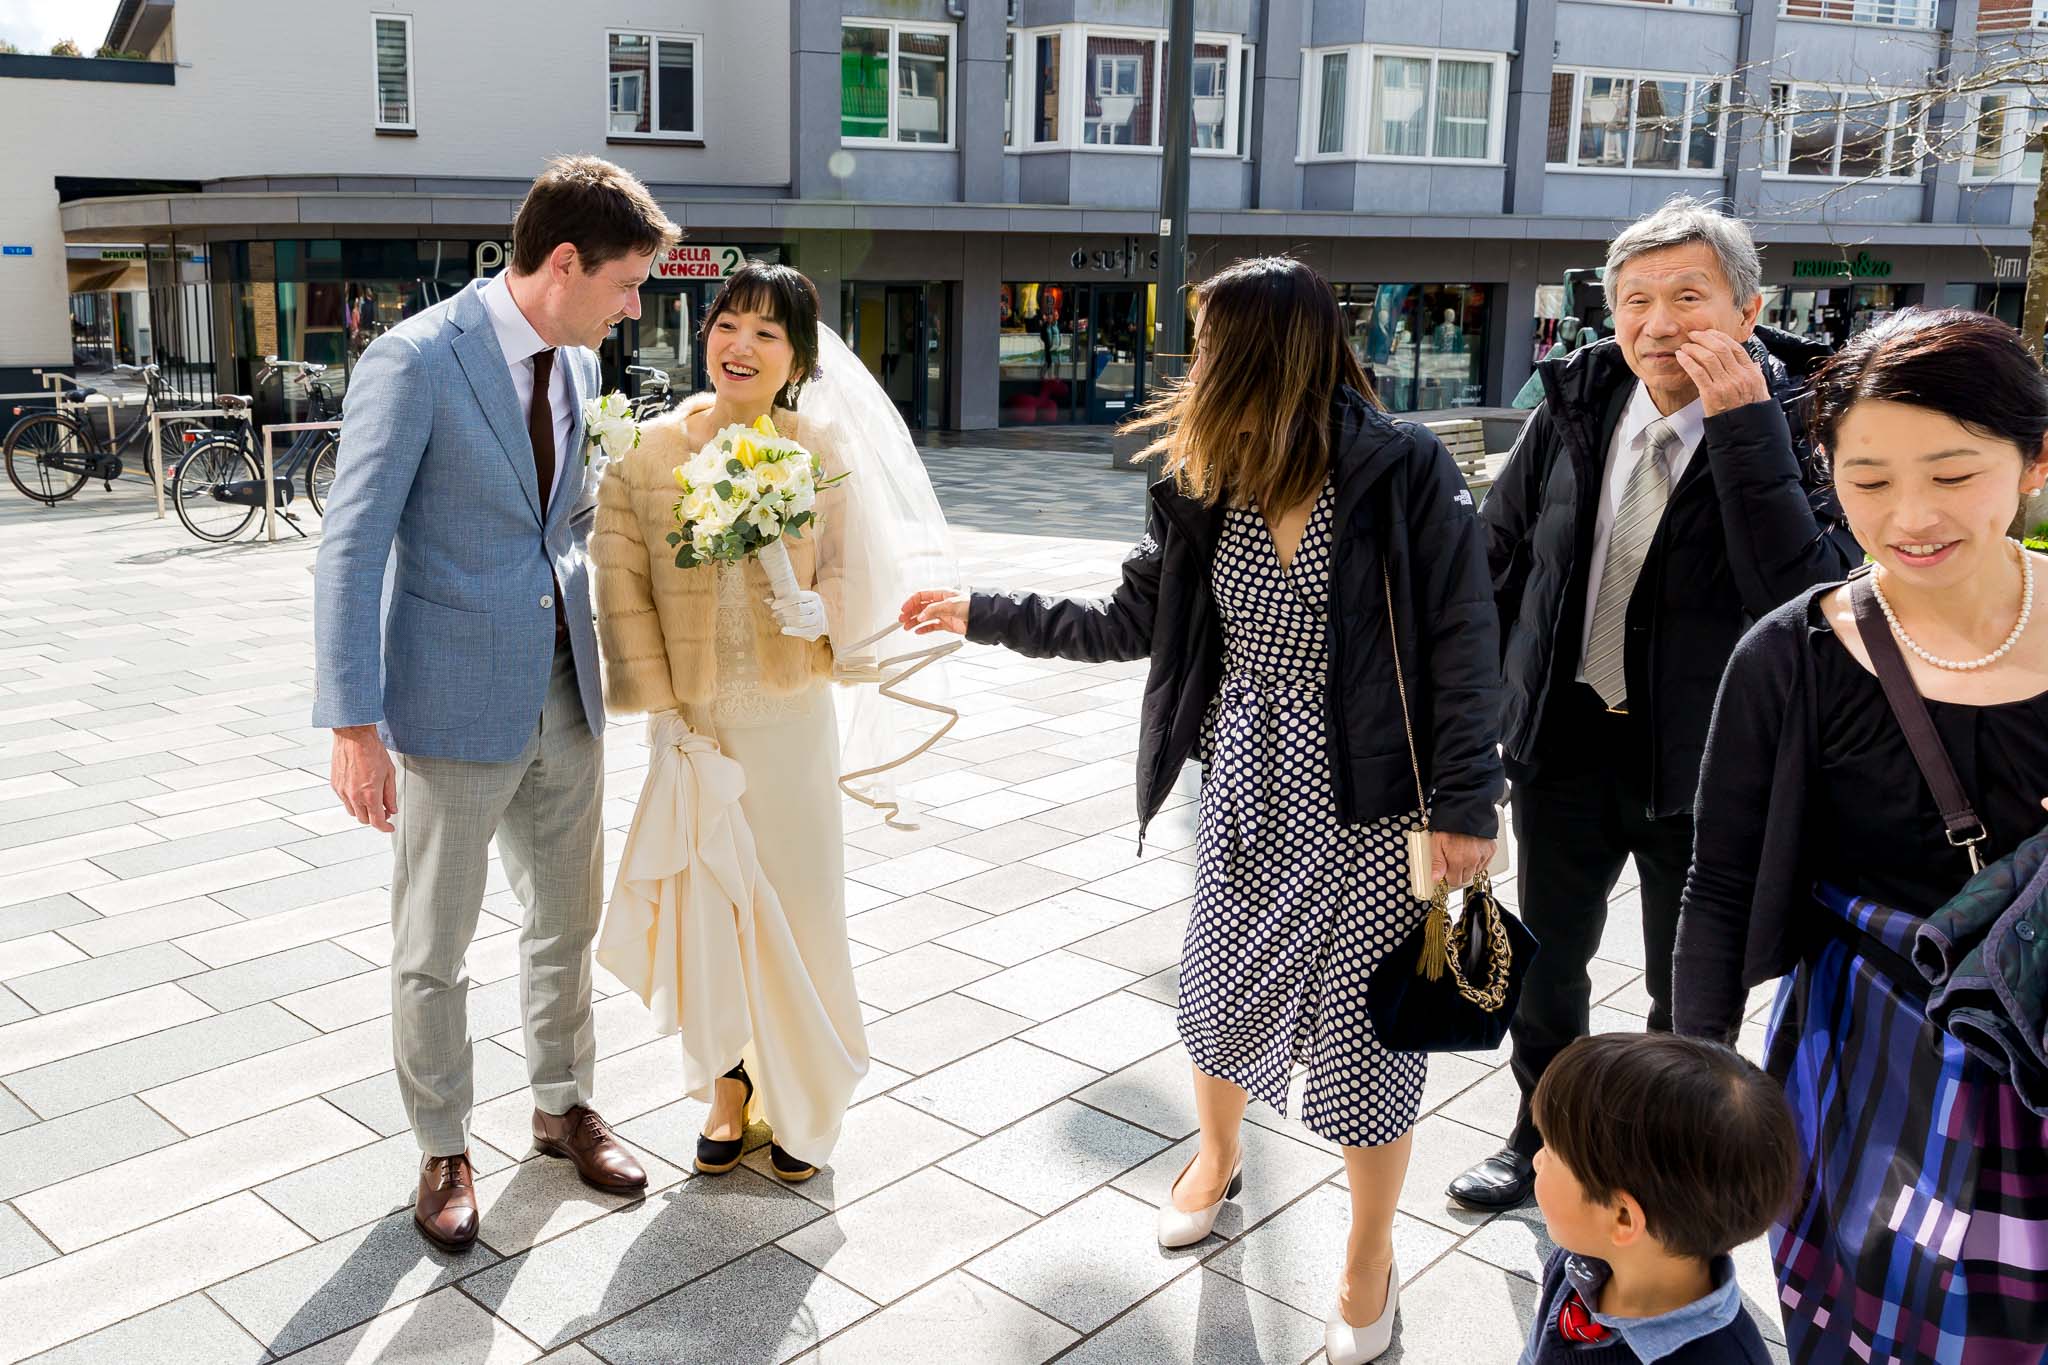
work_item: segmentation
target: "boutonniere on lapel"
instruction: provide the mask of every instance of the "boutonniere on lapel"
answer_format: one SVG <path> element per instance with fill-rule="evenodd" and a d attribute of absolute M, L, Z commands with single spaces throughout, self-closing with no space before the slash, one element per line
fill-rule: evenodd
<path fill-rule="evenodd" d="M 593 450 L 601 454 L 600 465 L 621 457 L 638 446 L 640 438 L 640 426 L 633 416 L 631 400 L 621 392 L 613 391 L 585 402 L 583 412 L 585 436 L 583 460 L 586 467 L 591 466 Z"/>

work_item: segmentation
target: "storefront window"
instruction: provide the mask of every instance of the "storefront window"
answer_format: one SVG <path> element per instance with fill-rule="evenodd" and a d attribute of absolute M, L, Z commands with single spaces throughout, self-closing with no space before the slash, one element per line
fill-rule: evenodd
<path fill-rule="evenodd" d="M 1918 287 L 1884 283 L 1813 289 L 1772 286 L 1764 287 L 1760 321 L 1809 339 L 1824 340 L 1838 346 L 1911 302 Z"/>
<path fill-rule="evenodd" d="M 1485 346 L 1489 300 L 1488 286 L 1459 284 L 1350 285 L 1336 286 L 1353 352 L 1368 372 L 1383 402 L 1395 411 L 1415 411 L 1478 405 L 1484 398 Z"/>

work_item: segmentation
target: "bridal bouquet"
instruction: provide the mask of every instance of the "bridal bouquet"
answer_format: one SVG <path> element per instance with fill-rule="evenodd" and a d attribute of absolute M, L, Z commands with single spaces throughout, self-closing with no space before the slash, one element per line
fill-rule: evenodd
<path fill-rule="evenodd" d="M 779 435 L 765 415 L 750 427 L 734 424 L 719 430 L 699 452 L 673 471 L 680 493 L 673 512 L 677 528 L 666 536 L 679 568 L 691 568 L 710 561 L 738 561 L 758 553 L 778 598 L 793 598 L 799 590 L 781 537 L 795 535 L 814 522 L 816 493 L 846 477 L 826 479 L 820 460 L 797 443 Z"/>

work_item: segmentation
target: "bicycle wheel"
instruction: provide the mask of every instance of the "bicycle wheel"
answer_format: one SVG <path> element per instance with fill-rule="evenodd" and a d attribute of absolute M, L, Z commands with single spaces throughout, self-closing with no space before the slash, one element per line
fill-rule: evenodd
<path fill-rule="evenodd" d="M 52 505 L 72 496 L 87 482 L 89 460 L 95 448 L 91 440 L 73 419 L 59 413 L 40 413 L 23 417 L 9 432 L 5 442 L 5 461 L 9 479 L 24 496 Z"/>
<path fill-rule="evenodd" d="M 335 476 L 338 441 L 330 439 L 324 443 L 315 454 L 308 468 L 305 479 L 306 492 L 316 514 L 324 517 L 324 507 Z"/>
<path fill-rule="evenodd" d="M 244 503 L 221 501 L 215 494 L 225 486 L 239 484 L 261 491 L 261 474 L 254 461 L 238 444 L 225 439 L 200 442 L 179 458 L 167 491 L 184 526 L 198 538 L 215 543 L 230 541 L 243 532 L 257 515 L 258 507 Z"/>

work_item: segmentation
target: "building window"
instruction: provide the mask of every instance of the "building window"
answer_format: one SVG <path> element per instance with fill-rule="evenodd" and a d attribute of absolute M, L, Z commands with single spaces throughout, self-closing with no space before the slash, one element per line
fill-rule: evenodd
<path fill-rule="evenodd" d="M 374 90 L 376 103 L 376 129 L 415 131 L 411 53 L 411 15 L 373 15 Z"/>
<path fill-rule="evenodd" d="M 936 147 L 952 146 L 952 29 L 861 19 L 844 23 L 842 30 L 842 138 L 848 141 Z"/>
<path fill-rule="evenodd" d="M 1772 110 L 1766 160 L 1773 173 L 1794 177 L 1907 182 L 1917 177 L 1923 106 L 1917 98 L 1880 91 L 1780 84 L 1771 87 Z"/>
<path fill-rule="evenodd" d="M 1016 75 L 1015 58 L 1016 35 L 1014 31 L 1006 33 L 1004 53 L 1005 77 L 1004 104 L 1003 144 L 1006 148 L 1013 145 L 1014 119 L 1014 102 Z"/>
<path fill-rule="evenodd" d="M 1304 57 L 1304 159 L 1368 157 L 1394 159 L 1472 161 L 1498 161 L 1504 60 L 1490 54 L 1442 54 L 1355 47 L 1311 52 Z"/>
<path fill-rule="evenodd" d="M 1489 299 L 1488 286 L 1471 284 L 1335 284 L 1347 339 L 1361 366 L 1367 369 L 1384 404 L 1398 412 L 1474 406 L 1483 402 Z"/>
<path fill-rule="evenodd" d="M 1031 141 L 1037 144 L 1058 143 L 1061 137 L 1060 106 L 1061 96 L 1060 75 L 1061 53 L 1061 35 L 1055 33 L 1038 36 L 1035 40 L 1036 57 L 1033 70 L 1032 133 Z"/>
<path fill-rule="evenodd" d="M 1086 45 L 1088 79 L 1081 140 L 1088 145 L 1138 146 L 1155 144 L 1154 112 L 1158 41 L 1153 39 L 1089 36 Z"/>
<path fill-rule="evenodd" d="M 2032 183 L 2039 179 L 2042 156 L 2030 146 L 2033 137 L 2048 123 L 2048 108 L 2044 108 L 2042 99 L 2020 90 L 1986 92 L 1973 101 L 1969 117 L 1974 120 L 1971 157 L 1964 165 L 1965 178 L 1974 181 L 2014 181 Z"/>
<path fill-rule="evenodd" d="M 607 33 L 608 80 L 607 135 L 626 138 L 695 139 L 702 137 L 700 63 L 701 39 L 691 35 L 614 31 Z"/>
<path fill-rule="evenodd" d="M 1608 72 L 1560 70 L 1553 73 L 1546 160 L 1553 166 L 1674 173 L 1711 173 L 1719 171 L 1725 120 L 1725 82 L 1684 75 L 1629 75 Z"/>

